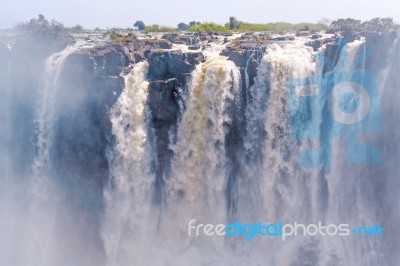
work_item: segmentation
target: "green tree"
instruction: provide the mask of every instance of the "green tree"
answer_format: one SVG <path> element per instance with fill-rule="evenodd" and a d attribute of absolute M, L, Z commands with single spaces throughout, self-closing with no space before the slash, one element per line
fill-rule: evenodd
<path fill-rule="evenodd" d="M 189 23 L 189 27 L 196 26 L 196 25 L 200 25 L 201 23 L 200 22 L 192 21 L 190 22 Z"/>
<path fill-rule="evenodd" d="M 318 22 L 318 24 L 325 25 L 326 27 L 330 27 L 329 26 L 332 22 L 332 20 L 328 18 L 325 17 L 321 18 Z"/>
<path fill-rule="evenodd" d="M 145 25 L 143 21 L 139 20 L 140 21 L 136 21 L 134 24 L 134 28 L 135 27 L 139 28 L 137 29 L 143 31 L 145 29 Z"/>
<path fill-rule="evenodd" d="M 183 31 L 188 29 L 189 27 L 190 26 L 184 23 L 179 23 L 177 27 L 179 31 L 180 30 Z"/>
<path fill-rule="evenodd" d="M 388 32 L 392 30 L 397 30 L 399 29 L 399 25 L 394 22 L 392 18 L 375 18 L 371 20 L 363 22 L 362 25 L 363 30 L 373 32 L 379 32 L 384 33 Z"/>
<path fill-rule="evenodd" d="M 230 17 L 229 20 L 230 21 L 229 24 L 229 28 L 230 30 L 237 29 L 238 29 L 240 24 L 238 20 L 237 21 L 236 17 Z"/>
<path fill-rule="evenodd" d="M 339 19 L 332 22 L 327 32 L 330 33 L 341 32 L 346 38 L 352 36 L 353 36 L 354 33 L 358 33 L 362 29 L 361 24 L 361 20 L 351 19 L 353 18 L 349 18 L 345 19 Z"/>

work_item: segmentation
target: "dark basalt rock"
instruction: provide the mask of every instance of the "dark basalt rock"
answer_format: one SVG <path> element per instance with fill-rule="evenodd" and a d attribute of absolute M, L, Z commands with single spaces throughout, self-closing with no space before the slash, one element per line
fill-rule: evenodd
<path fill-rule="evenodd" d="M 97 48 L 89 49 L 85 51 L 81 52 L 82 55 L 87 54 L 87 56 L 93 59 L 94 68 L 99 76 L 119 76 L 123 68 L 129 65 L 129 63 L 136 62 L 136 58 L 131 58 L 127 55 L 122 46 L 114 44 L 108 46 Z"/>
<path fill-rule="evenodd" d="M 189 73 L 189 74 L 193 71 L 197 64 L 204 62 L 205 58 L 201 52 L 196 52 L 184 53 L 181 51 L 162 51 L 158 52 L 150 52 L 147 58 L 149 66 L 148 80 L 163 80 L 171 78 L 176 78 L 179 74 Z"/>
<path fill-rule="evenodd" d="M 196 45 L 191 45 L 187 48 L 190 50 L 199 50 L 201 47 L 202 46 Z"/>
<path fill-rule="evenodd" d="M 335 42 L 337 38 L 335 37 L 331 37 L 333 38 L 324 38 L 314 39 L 311 41 L 306 42 L 305 45 L 312 47 L 314 51 L 316 51 L 321 47 L 326 44 Z"/>
<path fill-rule="evenodd" d="M 171 130 L 174 130 L 178 119 L 179 109 L 179 90 L 177 81 L 175 78 L 150 82 L 149 87 L 148 105 L 152 114 L 152 122 L 154 129 L 156 145 L 158 166 L 156 170 L 156 187 L 155 200 L 160 201 L 161 190 L 164 184 L 165 177 L 168 176 L 170 170 L 173 153 L 170 147 L 170 142 L 169 144 Z"/>
<path fill-rule="evenodd" d="M 303 37 L 308 36 L 310 35 L 310 31 L 306 30 L 301 30 L 297 32 L 295 36 L 298 37 Z"/>
<path fill-rule="evenodd" d="M 263 55 L 269 42 L 269 40 L 264 36 L 245 35 L 240 38 L 232 41 L 232 44 L 227 46 L 226 50 L 222 51 L 221 55 L 228 57 L 228 59 L 234 62 L 236 66 L 240 68 L 242 79 L 242 86 L 246 91 L 254 83 L 254 79 L 257 73 L 258 66 Z M 247 84 L 245 78 L 247 75 L 249 83 Z"/>
<path fill-rule="evenodd" d="M 151 81 L 149 85 L 149 94 L 148 103 L 152 111 L 152 115 L 154 120 L 162 120 L 168 122 L 172 122 L 176 121 L 179 109 L 178 106 L 178 101 L 177 78 L 172 78 L 165 80 Z"/>
<path fill-rule="evenodd" d="M 283 36 L 279 36 L 272 39 L 272 41 L 293 41 L 295 40 L 295 36 L 291 35 L 287 35 Z"/>

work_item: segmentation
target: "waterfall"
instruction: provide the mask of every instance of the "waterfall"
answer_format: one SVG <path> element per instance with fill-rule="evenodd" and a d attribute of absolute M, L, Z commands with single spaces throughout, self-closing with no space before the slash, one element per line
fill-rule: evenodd
<path fill-rule="evenodd" d="M 169 244 L 168 249 L 173 248 L 175 256 L 171 263 L 178 265 L 185 265 L 185 261 L 193 261 L 193 265 L 202 265 L 215 261 L 223 262 L 216 258 L 208 256 L 210 250 L 217 248 L 223 248 L 223 239 L 215 239 L 210 242 L 201 239 L 197 242 L 187 238 L 187 222 L 194 218 L 202 222 L 219 224 L 227 221 L 227 205 L 225 194 L 227 183 L 227 153 L 225 139 L 233 119 L 232 114 L 232 108 L 238 105 L 240 73 L 235 64 L 223 57 L 210 56 L 205 63 L 198 65 L 192 74 L 192 79 L 190 83 L 186 105 L 179 127 L 177 137 L 177 144 L 173 147 L 174 155 L 172 166 L 172 173 L 167 182 L 167 200 L 162 232 L 174 232 L 172 233 L 164 234 Z"/>
<path fill-rule="evenodd" d="M 365 61 L 365 45 L 363 41 L 356 41 L 346 45 L 342 51 L 337 66 L 323 78 L 322 65 L 316 61 L 318 54 L 324 52 L 324 47 L 316 54 L 302 44 L 273 45 L 267 49 L 267 54 L 263 57 L 254 86 L 250 89 L 249 104 L 246 114 L 248 128 L 244 146 L 249 156 L 246 162 L 246 176 L 240 185 L 238 215 L 242 221 L 256 217 L 268 221 L 276 221 L 310 223 L 348 223 L 353 226 L 361 224 L 374 225 L 379 223 L 379 211 L 371 202 L 375 195 L 366 188 L 374 186 L 374 177 L 369 173 L 371 165 L 347 164 L 350 156 L 356 150 L 358 159 L 371 157 L 368 149 L 356 147 L 359 139 L 353 140 L 356 134 L 362 134 L 366 129 L 365 124 L 352 126 L 351 135 L 339 135 L 332 126 L 325 126 L 330 116 L 338 120 L 339 114 L 325 111 L 328 107 L 324 104 L 310 101 L 308 108 L 310 115 L 309 120 L 304 120 L 304 114 L 291 110 L 294 104 L 293 98 L 288 91 L 288 81 L 299 79 L 310 83 L 295 87 L 295 97 L 323 95 L 319 99 L 325 97 L 323 90 L 328 86 L 337 87 L 347 79 L 366 79 L 365 64 L 358 64 Z M 259 245 L 274 252 L 269 253 L 270 265 L 336 265 L 350 262 L 353 265 L 382 265 L 383 261 L 382 247 L 376 238 L 366 239 L 348 238 L 322 238 L 294 239 L 286 244 L 264 241 Z M 327 163 L 328 169 L 304 168 L 298 160 L 305 151 L 311 149 L 322 150 L 319 156 L 330 155 L 332 159 L 320 161 Z M 307 129 L 307 123 L 312 122 L 315 126 L 312 131 L 318 138 L 298 140 L 292 138 L 299 126 L 299 118 L 302 135 Z M 256 206 L 255 210 L 247 206 Z M 361 57 L 361 61 L 356 58 Z"/>
<path fill-rule="evenodd" d="M 125 76 L 125 87 L 117 102 L 111 112 L 112 132 L 115 138 L 115 145 L 114 152 L 110 152 L 109 159 L 112 167 L 110 185 L 105 189 L 106 213 L 102 233 L 109 265 L 119 266 L 145 263 L 149 257 L 152 244 L 157 240 L 153 236 L 156 232 L 156 212 L 152 210 L 151 199 L 154 187 L 155 175 L 152 166 L 154 151 L 152 150 L 150 126 L 151 122 L 151 116 L 147 104 L 149 82 L 146 81 L 148 62 L 142 62 L 135 65 L 129 74 Z"/>
<path fill-rule="evenodd" d="M 327 203 L 326 210 L 318 215 L 325 216 L 326 221 L 339 223 L 344 221 L 354 226 L 361 225 L 374 225 L 381 224 L 380 217 L 379 196 L 379 190 L 376 173 L 377 166 L 373 164 L 349 164 L 351 154 L 355 151 L 358 159 L 371 157 L 375 154 L 368 154 L 366 149 L 358 149 L 357 145 L 368 140 L 363 136 L 368 129 L 368 118 L 366 122 L 354 123 L 351 134 L 341 134 L 337 137 L 332 128 L 331 136 L 332 168 L 324 174 L 327 181 Z M 384 259 L 382 241 L 373 237 L 362 239 L 349 237 L 344 239 L 323 239 L 321 246 L 322 253 L 320 265 L 334 265 L 348 263 L 352 265 L 385 265 Z M 337 65 L 333 71 L 332 81 L 337 90 L 343 88 L 342 84 L 346 83 L 343 76 L 352 80 L 360 79 L 361 83 L 367 79 L 366 75 L 372 75 L 365 70 L 366 47 L 365 41 L 356 41 L 346 44 L 341 54 Z M 336 119 L 350 119 L 342 115 L 340 110 L 334 110 L 330 109 L 330 114 Z M 362 115 L 354 112 L 353 117 L 360 121 L 364 121 Z M 368 94 L 372 101 L 376 98 L 371 90 Z M 366 100 L 359 99 L 360 110 Z M 373 107 L 370 108 L 369 115 L 374 113 Z M 375 187 L 377 191 L 370 191 L 370 187 Z"/>
<path fill-rule="evenodd" d="M 7 58 L 7 62 L 5 72 L 6 70 L 5 76 L 1 75 L 0 89 L 3 95 L 1 102 L 2 109 L 1 110 L 1 117 L 3 122 L 0 128 L 0 133 L 2 136 L 0 139 L 1 146 L 4 147 L 1 153 L 1 160 L 2 162 L 0 166 L 0 175 L 6 179 L 10 179 L 10 171 L 9 173 L 10 163 L 9 153 L 10 145 L 10 136 L 11 120 L 10 116 L 11 112 L 11 87 L 10 83 L 11 77 L 11 58 Z M 11 51 L 11 47 L 9 47 L 10 53 Z"/>
<path fill-rule="evenodd" d="M 214 54 L 212 48 L 206 61 L 196 67 L 192 74 L 175 142 L 170 144 L 174 154 L 170 175 L 164 188 L 162 206 L 152 205 L 151 198 L 155 178 L 152 166 L 156 163 L 153 157 L 151 116 L 146 105 L 148 89 L 147 74 L 147 63 L 138 63 L 125 78 L 125 88 L 111 114 L 116 150 L 109 156 L 113 166 L 111 183 L 105 192 L 106 203 L 106 220 L 103 230 L 103 234 L 109 265 L 128 265 L 134 263 L 153 265 L 186 265 L 189 260 L 194 265 L 219 265 L 233 263 L 245 265 L 335 265 L 351 261 L 356 265 L 375 265 L 383 262 L 378 243 L 373 240 L 347 239 L 314 237 L 306 239 L 299 237 L 283 243 L 279 240 L 266 238 L 253 239 L 252 243 L 218 237 L 188 237 L 187 223 L 194 218 L 200 223 L 216 224 L 237 221 L 244 223 L 254 223 L 260 221 L 310 224 L 321 222 L 326 223 L 375 224 L 374 216 L 379 215 L 374 209 L 366 210 L 370 196 L 362 191 L 363 179 L 344 172 L 342 144 L 331 128 L 325 127 L 328 104 L 308 103 L 310 115 L 305 121 L 300 110 L 293 110 L 293 96 L 298 97 L 324 95 L 323 88 L 340 84 L 345 73 L 365 69 L 365 64 L 357 65 L 357 57 L 366 53 L 364 41 L 356 41 L 345 46 L 340 54 L 338 63 L 331 73 L 323 73 L 323 62 L 317 61 L 325 50 L 325 46 L 316 52 L 299 42 L 270 45 L 261 60 L 255 82 L 247 94 L 248 102 L 244 114 L 246 122 L 242 159 L 243 172 L 237 174 L 237 186 L 228 186 L 228 170 L 230 166 L 226 138 L 235 118 L 233 109 L 238 108 L 241 82 L 240 72 L 233 62 Z M 309 168 L 301 164 L 301 156 L 309 150 L 324 150 L 329 143 L 332 159 L 319 161 L 329 169 Z M 307 123 L 314 124 L 316 139 L 296 139 L 299 121 L 303 118 L 300 129 L 305 130 Z M 357 264 L 363 254 L 347 252 L 356 245 L 358 252 L 367 252 L 361 264 Z M 307 81 L 294 87 L 294 95 L 290 91 L 292 81 Z M 358 174 L 366 173 L 357 165 L 351 170 Z M 232 210 L 228 209 L 229 199 L 237 202 Z M 327 136 L 333 139 L 320 144 Z M 348 201 L 357 202 L 356 206 L 348 205 Z"/>
<path fill-rule="evenodd" d="M 316 203 L 316 180 L 306 172 L 302 171 L 298 166 L 297 156 L 302 148 L 291 136 L 289 103 L 288 102 L 288 81 L 292 79 L 319 75 L 322 69 L 315 61 L 315 55 L 312 50 L 301 43 L 290 43 L 281 45 L 274 44 L 267 48 L 266 54 L 262 58 L 254 84 L 250 89 L 248 106 L 246 111 L 247 133 L 244 142 L 247 157 L 244 162 L 245 168 L 245 176 L 240 180 L 238 195 L 238 220 L 244 223 L 252 221 L 285 222 L 296 221 L 305 223 L 312 221 L 313 213 Z M 257 248 L 248 247 L 248 251 L 254 254 L 258 251 L 258 257 L 254 256 L 255 260 L 261 263 L 266 261 L 271 265 L 291 265 L 293 256 L 287 256 L 302 245 L 303 239 L 294 239 L 284 245 L 275 239 L 263 239 L 257 242 Z M 302 88 L 298 88 L 300 94 Z M 264 253 L 265 258 L 260 257 Z M 297 261 L 302 261 L 299 257 Z"/>
<path fill-rule="evenodd" d="M 57 225 L 57 214 L 61 199 L 60 192 L 52 168 L 54 160 L 53 150 L 55 133 L 54 134 L 58 113 L 61 111 L 57 109 L 57 97 L 60 80 L 60 76 L 66 59 L 73 53 L 84 47 L 89 47 L 83 42 L 77 42 L 61 51 L 52 55 L 45 60 L 45 67 L 38 93 L 38 101 L 36 109 L 35 121 L 36 129 L 36 154 L 32 166 L 32 176 L 28 191 L 29 208 L 25 218 L 26 222 L 26 231 L 21 259 L 21 265 L 53 265 L 60 253 L 57 249 L 57 237 L 60 229 Z"/>
<path fill-rule="evenodd" d="M 192 80 L 188 89 L 188 95 L 182 119 L 179 125 L 178 141 L 173 148 L 175 155 L 172 164 L 172 172 L 165 189 L 165 206 L 155 207 L 151 202 L 155 177 L 152 170 L 153 152 L 150 139 L 151 118 L 147 106 L 148 84 L 146 77 L 148 66 L 146 62 L 136 64 L 125 78 L 125 88 L 111 114 L 111 118 L 115 140 L 115 151 L 111 157 L 113 167 L 111 183 L 105 192 L 106 206 L 106 219 L 103 228 L 103 236 L 109 265 L 132 265 L 132 263 L 146 265 L 164 265 L 169 262 L 178 265 L 185 265 L 185 259 L 194 256 L 191 252 L 184 251 L 190 243 L 186 241 L 179 243 L 187 235 L 186 222 L 194 218 L 224 222 L 226 218 L 225 188 L 226 184 L 225 167 L 225 140 L 226 128 L 232 121 L 228 111 L 236 102 L 239 89 L 240 73 L 234 63 L 222 57 L 215 56 L 208 59 L 205 63 L 198 65 L 192 74 Z M 157 208 L 160 208 L 161 217 L 157 218 Z M 205 253 L 196 253 L 200 256 Z"/>
<path fill-rule="evenodd" d="M 388 52 L 388 56 L 385 67 L 379 80 L 379 90 L 381 98 L 381 109 L 383 120 L 383 133 L 380 142 L 380 148 L 382 152 L 383 161 L 382 165 L 379 169 L 379 175 L 375 176 L 383 185 L 379 186 L 379 194 L 380 204 L 378 207 L 385 216 L 381 219 L 387 233 L 388 239 L 385 244 L 384 249 L 388 257 L 387 265 L 397 265 L 400 261 L 400 255 L 398 251 L 398 247 L 400 242 L 400 236 L 398 230 L 398 222 L 400 218 L 400 209 L 399 207 L 400 197 L 398 189 L 400 186 L 400 175 L 398 170 L 399 164 L 400 148 L 399 144 L 400 132 L 399 128 L 400 122 L 398 98 L 399 99 L 400 85 L 398 73 L 400 73 L 400 40 L 398 37 Z M 372 203 L 377 200 L 371 199 Z"/>
<path fill-rule="evenodd" d="M 39 92 L 39 101 L 36 115 L 37 141 L 37 154 L 33 166 L 34 175 L 37 179 L 35 183 L 41 196 L 45 196 L 46 192 L 46 184 L 42 182 L 41 177 L 50 171 L 51 163 L 51 150 L 54 140 L 54 124 L 57 119 L 57 95 L 59 86 L 58 81 L 65 61 L 68 57 L 70 55 L 87 45 L 83 42 L 79 42 L 69 46 L 62 51 L 52 55 L 46 60 L 44 73 L 41 86 Z"/>
<path fill-rule="evenodd" d="M 130 50 L 137 40 L 86 50 L 96 45 L 79 41 L 46 59 L 34 109 L 34 128 L 28 123 L 21 136 L 30 136 L 36 152 L 29 169 L 29 176 L 22 172 L 14 179 L 17 153 L 12 153 L 13 137 L 8 128 L 17 128 L 18 121 L 13 121 L 14 107 L 21 108 L 8 79 L 1 83 L 1 118 L 6 118 L 0 126 L 1 142 L 0 174 L 4 186 L 0 188 L 0 212 L 6 219 L 0 219 L 0 264 L 21 266 L 90 265 L 124 266 L 137 265 L 166 266 L 263 265 L 274 266 L 399 265 L 397 222 L 400 218 L 398 161 L 399 155 L 400 120 L 398 112 L 400 57 L 400 40 L 394 41 L 390 50 L 371 56 L 371 50 L 378 51 L 376 39 L 361 38 L 348 43 L 343 39 L 324 45 L 316 51 L 305 43 L 312 39 L 298 38 L 293 41 L 271 41 L 264 49 L 229 46 L 223 35 L 209 41 L 201 41 L 202 50 L 177 52 L 178 46 L 162 53 L 149 48 L 153 44 L 144 40 L 145 50 Z M 227 233 L 208 235 L 204 225 L 197 237 L 188 225 L 193 219 L 198 224 L 225 225 L 236 223 L 254 225 L 261 221 L 265 224 L 349 224 L 349 236 L 301 235 L 283 238 L 259 233 L 249 240 L 245 230 L 233 236 Z M 384 237 L 356 236 L 351 230 L 363 225 L 384 227 Z M 66 87 L 76 85 L 74 97 L 64 99 Z M 10 58 L 6 77 L 12 79 L 12 71 L 19 71 Z M 66 79 L 80 75 L 84 71 L 91 72 L 76 83 Z M 142 58 L 142 51 L 144 57 L 154 58 L 127 66 L 128 62 Z M 196 36 L 190 44 L 201 44 Z M 25 82 L 17 92 L 23 94 Z M 17 113 L 22 117 L 28 108 Z M 76 57 L 68 59 L 73 53 L 80 53 Z M 75 107 L 64 111 L 65 106 Z M 122 69 L 121 77 L 115 76 Z"/>

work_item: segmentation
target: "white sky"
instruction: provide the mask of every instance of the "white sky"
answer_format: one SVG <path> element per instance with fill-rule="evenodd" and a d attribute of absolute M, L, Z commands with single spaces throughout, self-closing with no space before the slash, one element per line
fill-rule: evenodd
<path fill-rule="evenodd" d="M 257 23 L 282 21 L 293 22 L 316 22 L 323 17 L 333 19 L 350 17 L 365 20 L 375 17 L 393 17 L 395 21 L 400 22 L 400 0 L 333 0 L 327 1 L 315 0 L 184 0 L 68 0 L 1 0 L 0 9 L 0 28 L 8 28 L 20 22 L 26 21 L 40 14 L 44 14 L 47 19 L 55 19 L 69 26 L 80 24 L 87 28 L 102 27 L 129 27 L 137 20 L 143 20 L 146 25 L 155 24 L 170 26 L 175 26 L 180 22 L 188 22 L 194 20 L 203 22 L 210 21 L 223 24 L 228 21 L 230 16 L 236 16 L 239 20 Z"/>

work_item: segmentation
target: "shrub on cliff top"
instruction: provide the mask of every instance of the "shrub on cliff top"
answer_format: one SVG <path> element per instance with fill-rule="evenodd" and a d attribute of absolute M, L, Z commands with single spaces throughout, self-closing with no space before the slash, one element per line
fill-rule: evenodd
<path fill-rule="evenodd" d="M 227 32 L 228 30 L 228 28 L 224 26 L 218 24 L 212 23 L 201 23 L 203 24 L 198 24 L 190 26 L 188 30 L 194 32 Z"/>
<path fill-rule="evenodd" d="M 17 25 L 14 29 L 24 34 L 28 34 L 34 37 L 45 38 L 50 38 L 54 39 L 68 37 L 68 32 L 62 23 L 52 20 L 50 23 L 43 15 L 39 14 L 37 18 L 32 19 L 28 22 Z"/>
<path fill-rule="evenodd" d="M 175 29 L 170 27 L 162 26 L 155 24 L 154 24 L 150 26 L 146 26 L 144 30 L 146 32 L 144 33 L 155 32 L 174 32 L 175 30 Z"/>
<path fill-rule="evenodd" d="M 360 20 L 356 20 L 351 18 L 345 19 L 339 19 L 332 22 L 327 31 L 329 33 L 341 32 L 344 36 L 358 34 L 362 35 L 366 32 L 388 33 L 392 31 L 398 31 L 400 28 L 399 24 L 395 23 L 392 18 L 375 18 L 371 20 L 362 22 Z"/>

